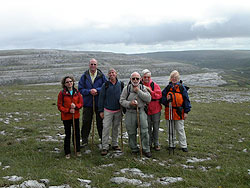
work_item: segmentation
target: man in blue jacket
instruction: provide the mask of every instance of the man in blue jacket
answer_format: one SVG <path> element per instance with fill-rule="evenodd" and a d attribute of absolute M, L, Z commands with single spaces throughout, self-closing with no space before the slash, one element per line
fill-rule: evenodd
<path fill-rule="evenodd" d="M 95 110 L 97 126 L 98 134 L 100 139 L 102 139 L 102 131 L 103 127 L 102 120 L 99 113 L 98 112 L 98 100 L 100 91 L 102 86 L 107 80 L 105 76 L 102 72 L 101 70 L 97 69 L 98 63 L 96 59 L 91 59 L 89 62 L 89 70 L 85 71 L 86 72 L 82 75 L 78 84 L 78 89 L 82 95 L 83 97 L 84 104 L 83 111 L 83 120 L 81 133 L 82 139 L 82 145 L 85 146 L 88 144 L 88 138 L 90 133 L 92 121 L 93 113 L 93 99 L 94 97 L 95 105 Z"/>
<path fill-rule="evenodd" d="M 110 68 L 108 73 L 109 81 L 108 81 L 102 86 L 99 97 L 98 109 L 100 113 L 101 118 L 103 118 L 103 122 L 102 141 L 102 150 L 101 155 L 107 155 L 109 148 L 109 136 L 111 126 L 112 128 L 112 140 L 111 145 L 113 150 L 120 150 L 120 148 L 118 145 L 119 126 L 121 121 L 121 107 L 119 102 L 122 89 L 123 89 L 123 83 L 117 80 L 117 73 L 115 69 L 114 68 Z"/>

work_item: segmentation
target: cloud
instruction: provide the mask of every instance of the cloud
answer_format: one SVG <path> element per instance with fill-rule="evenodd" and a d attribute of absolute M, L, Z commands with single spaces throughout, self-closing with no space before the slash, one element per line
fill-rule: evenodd
<path fill-rule="evenodd" d="M 250 38 L 250 4 L 243 0 L 233 1 L 202 1 L 191 0 L 187 2 L 178 0 L 174 1 L 165 1 L 161 0 L 153 1 L 134 1 L 130 0 L 124 1 L 116 1 L 112 0 L 102 1 L 96 1 L 96 0 L 85 2 L 79 0 L 65 1 L 50 1 L 46 0 L 42 1 L 31 1 L 27 0 L 14 2 L 5 0 L 5 6 L 0 6 L 0 49 L 21 48 L 49 48 L 72 49 L 92 49 L 97 48 L 97 50 L 107 48 L 108 50 L 120 46 L 120 49 L 127 49 L 129 45 L 132 49 L 136 49 L 136 45 L 142 49 L 150 49 L 150 46 L 156 49 L 160 49 L 167 46 L 171 49 L 175 45 L 193 43 L 196 41 L 196 46 L 205 46 L 206 41 L 210 47 L 209 41 L 220 40 L 217 44 L 221 44 L 224 41 L 230 41 Z M 202 45 L 198 43 L 202 41 Z"/>

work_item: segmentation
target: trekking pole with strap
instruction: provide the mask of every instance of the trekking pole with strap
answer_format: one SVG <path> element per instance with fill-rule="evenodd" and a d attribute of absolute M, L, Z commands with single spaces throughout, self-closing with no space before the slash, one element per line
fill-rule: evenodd
<path fill-rule="evenodd" d="M 123 117 L 123 112 L 121 107 L 121 128 L 120 132 L 121 136 L 121 147 L 123 153 L 123 127 L 122 123 Z"/>
<path fill-rule="evenodd" d="M 74 146 L 74 151 L 76 156 L 77 153 L 76 148 L 76 136 L 75 125 L 74 112 L 72 115 L 73 118 L 72 122 L 73 120 L 73 134 L 74 140 L 73 138 L 74 142 L 74 144 L 73 142 Z"/>
<path fill-rule="evenodd" d="M 173 119 L 173 115 L 172 100 L 172 94 L 169 94 L 171 98 L 169 102 L 169 156 L 171 152 L 171 148 L 173 151 L 173 155 L 174 153 L 174 130 Z M 172 145 L 173 147 L 170 146 Z M 171 135 L 170 133 L 171 131 Z"/>
<path fill-rule="evenodd" d="M 140 118 L 140 113 L 138 105 L 138 102 L 137 104 L 136 111 L 137 115 L 137 119 L 138 129 L 139 140 L 140 150 L 140 156 L 142 159 L 142 146 L 141 137 L 141 133 Z"/>
<path fill-rule="evenodd" d="M 94 142 L 95 128 L 94 124 L 95 126 L 95 116 L 94 118 L 95 112 L 95 98 L 93 94 L 93 110 L 92 125 L 92 140 L 91 147 L 93 151 Z"/>

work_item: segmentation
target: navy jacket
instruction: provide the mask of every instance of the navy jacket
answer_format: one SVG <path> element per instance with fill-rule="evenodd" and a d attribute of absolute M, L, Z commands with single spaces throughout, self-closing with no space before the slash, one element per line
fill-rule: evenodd
<path fill-rule="evenodd" d="M 121 82 L 117 80 L 116 84 L 114 85 L 109 81 L 107 81 L 107 85 L 104 83 L 102 86 L 99 96 L 98 110 L 99 112 L 103 112 L 104 110 L 104 108 L 111 110 L 117 110 L 121 108 L 120 103 L 119 104 L 120 97 L 122 90 Z"/>
<path fill-rule="evenodd" d="M 78 84 L 78 89 L 81 94 L 82 94 L 84 103 L 84 107 L 93 107 L 93 95 L 90 94 L 90 90 L 92 89 L 96 89 L 98 93 L 99 94 L 95 96 L 95 105 L 97 108 L 98 104 L 98 100 L 100 91 L 102 86 L 107 80 L 105 76 L 102 72 L 101 70 L 97 69 L 97 75 L 95 79 L 93 85 L 91 79 L 89 72 L 89 70 L 85 71 L 86 72 L 82 75 Z"/>

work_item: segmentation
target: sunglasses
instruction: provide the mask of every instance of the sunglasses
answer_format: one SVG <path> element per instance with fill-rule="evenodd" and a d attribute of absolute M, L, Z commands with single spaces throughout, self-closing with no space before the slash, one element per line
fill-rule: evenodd
<path fill-rule="evenodd" d="M 68 81 L 64 83 L 66 83 L 66 84 L 74 82 L 72 81 Z"/>
<path fill-rule="evenodd" d="M 89 65 L 95 66 L 98 64 L 91 64 Z"/>
<path fill-rule="evenodd" d="M 132 80 L 139 80 L 141 78 L 137 78 L 136 77 L 132 78 Z"/>

